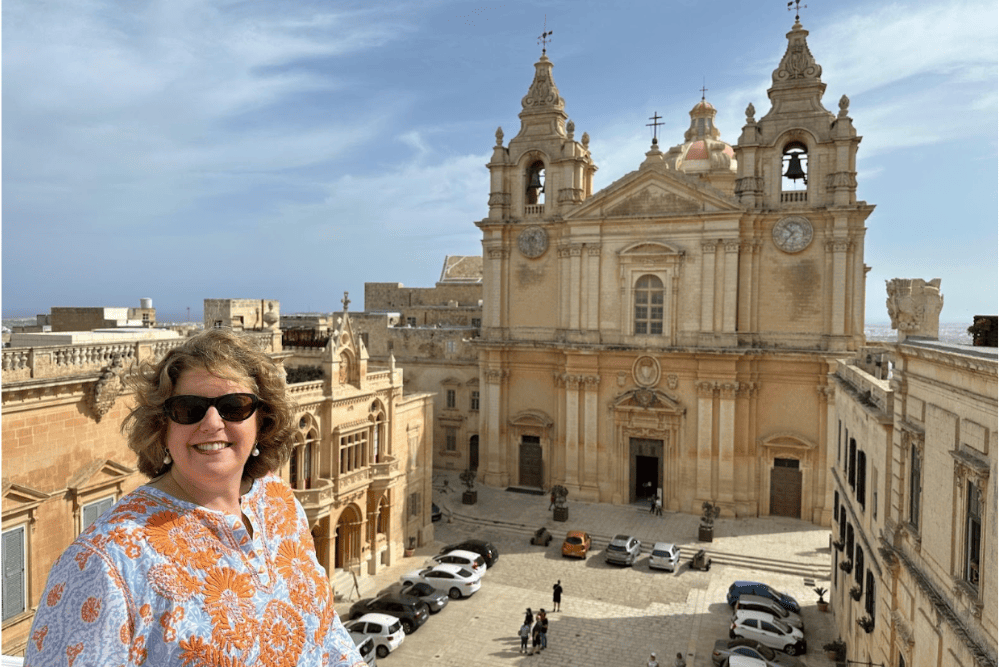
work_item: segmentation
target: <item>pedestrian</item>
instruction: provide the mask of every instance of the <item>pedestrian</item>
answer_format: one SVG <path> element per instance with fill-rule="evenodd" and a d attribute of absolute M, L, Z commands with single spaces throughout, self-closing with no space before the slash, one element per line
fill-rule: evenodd
<path fill-rule="evenodd" d="M 530 624 L 524 623 L 519 630 L 520 644 L 520 653 L 527 653 L 528 649 L 528 641 L 531 630 Z"/>
<path fill-rule="evenodd" d="M 540 651 L 541 637 L 541 627 L 540 623 L 536 622 L 532 628 L 532 650 L 530 656 Z"/>
<path fill-rule="evenodd" d="M 538 621 L 541 631 L 540 641 L 541 645 L 541 649 L 547 648 L 547 639 L 548 621 L 545 610 L 541 609 L 538 616 Z"/>
<path fill-rule="evenodd" d="M 686 662 L 682 653 L 678 652 L 675 659 L 674 667 L 686 667 Z"/>
<path fill-rule="evenodd" d="M 532 625 L 534 620 L 534 615 L 530 607 L 526 609 L 524 619 L 524 623 L 528 625 Z"/>
<path fill-rule="evenodd" d="M 557 580 L 557 583 L 553 587 L 553 611 L 560 611 L 561 597 L 563 589 L 561 585 L 561 580 Z"/>
<path fill-rule="evenodd" d="M 649 514 L 653 514 L 656 508 L 656 501 L 655 497 L 651 497 L 650 500 L 650 505 Z"/>
<path fill-rule="evenodd" d="M 656 514 L 658 516 L 662 516 L 663 512 L 662 511 L 662 500 L 658 495 L 655 500 Z"/>
<path fill-rule="evenodd" d="M 656 659 L 656 653 L 651 653 L 649 659 L 647 663 L 647 667 L 659 667 L 659 663 Z"/>
<path fill-rule="evenodd" d="M 556 495 L 554 489 L 550 494 L 550 505 L 548 509 L 552 510 L 555 505 L 556 499 Z"/>

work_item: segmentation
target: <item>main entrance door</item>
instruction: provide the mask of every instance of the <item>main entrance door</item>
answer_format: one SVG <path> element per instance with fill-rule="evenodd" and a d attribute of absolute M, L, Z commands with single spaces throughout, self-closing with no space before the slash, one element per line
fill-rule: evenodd
<path fill-rule="evenodd" d="M 770 493 L 770 515 L 801 518 L 802 473 L 799 469 L 799 461 L 794 459 L 775 459 L 774 466 L 770 472 L 771 476 Z"/>
<path fill-rule="evenodd" d="M 663 440 L 655 439 L 630 438 L 630 470 L 632 482 L 630 489 L 630 502 L 641 500 L 646 500 L 656 495 L 657 489 L 663 485 L 662 475 L 663 447 Z"/>
<path fill-rule="evenodd" d="M 474 470 L 472 471 L 478 470 L 479 460 L 479 435 L 474 435 L 470 437 L 469 448 L 469 469 Z"/>
<path fill-rule="evenodd" d="M 519 464 L 519 486 L 542 488 L 542 450 L 539 436 L 521 436 Z"/>

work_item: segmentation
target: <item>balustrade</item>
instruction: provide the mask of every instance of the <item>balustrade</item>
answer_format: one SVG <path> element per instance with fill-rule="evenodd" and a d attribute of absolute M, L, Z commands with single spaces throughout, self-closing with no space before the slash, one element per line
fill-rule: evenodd
<path fill-rule="evenodd" d="M 120 358 L 124 368 L 128 368 L 136 359 L 144 358 L 159 359 L 171 349 L 181 344 L 183 340 L 153 342 L 144 341 L 56 346 L 42 346 L 27 348 L 4 348 L 2 352 L 2 381 L 6 383 L 34 379 L 46 379 L 71 376 L 97 372 L 112 365 L 116 357 Z M 142 354 L 143 348 L 149 352 Z"/>
<path fill-rule="evenodd" d="M 808 191 L 802 190 L 804 191 L 795 191 L 781 192 L 781 204 L 790 203 L 808 203 Z"/>

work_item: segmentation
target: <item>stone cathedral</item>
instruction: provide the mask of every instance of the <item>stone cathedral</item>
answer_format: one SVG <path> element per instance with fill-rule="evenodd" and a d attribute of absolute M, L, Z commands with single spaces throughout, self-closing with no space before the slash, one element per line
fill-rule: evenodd
<path fill-rule="evenodd" d="M 487 485 L 536 487 L 567 486 L 571 498 L 624 504 L 662 494 L 666 509 L 698 513 L 704 500 L 717 502 L 726 516 L 786 515 L 828 525 L 831 513 L 828 474 L 836 454 L 836 425 L 829 377 L 838 361 L 864 345 L 865 221 L 875 207 L 856 199 L 856 153 L 860 139 L 848 114 L 849 98 L 840 97 L 837 114 L 824 108 L 822 70 L 807 47 L 807 32 L 796 18 L 768 92 L 771 108 L 758 119 L 752 104 L 736 145 L 725 144 L 715 123 L 716 108 L 703 99 L 694 106 L 684 142 L 664 152 L 655 140 L 636 168 L 597 193 L 593 192 L 594 163 L 586 132 L 578 138 L 553 77 L 553 64 L 543 51 L 519 114 L 520 130 L 506 145 L 500 128 L 490 163 L 489 215 L 481 221 L 483 253 L 483 318 L 480 345 L 480 477 Z"/>

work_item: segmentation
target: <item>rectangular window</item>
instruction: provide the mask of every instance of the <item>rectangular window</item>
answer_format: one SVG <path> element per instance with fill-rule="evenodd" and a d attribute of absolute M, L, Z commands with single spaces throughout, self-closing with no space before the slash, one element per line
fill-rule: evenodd
<path fill-rule="evenodd" d="M 406 318 L 407 324 L 408 326 L 412 327 L 416 327 L 417 322 L 415 317 L 408 317 Z"/>
<path fill-rule="evenodd" d="M 856 498 L 862 510 L 866 508 L 866 454 L 862 451 L 857 451 L 857 475 Z"/>
<path fill-rule="evenodd" d="M 865 600 L 865 609 L 868 615 L 874 620 L 875 618 L 875 579 L 873 573 L 869 570 L 866 575 Z"/>
<path fill-rule="evenodd" d="M 481 328 L 481 318 L 473 318 L 472 317 L 471 322 L 472 327 L 477 328 Z"/>
<path fill-rule="evenodd" d="M 113 496 L 109 496 L 99 500 L 83 505 L 82 509 L 80 533 L 86 530 L 88 526 L 114 505 L 115 500 Z"/>
<path fill-rule="evenodd" d="M 856 489 L 856 470 L 857 446 L 855 438 L 851 438 L 849 441 L 848 466 L 848 482 L 852 489 Z"/>
<path fill-rule="evenodd" d="M 472 390 L 470 398 L 470 410 L 475 411 L 479 411 L 480 398 L 478 390 Z"/>
<path fill-rule="evenodd" d="M 446 404 L 447 408 L 456 408 L 456 391 L 453 389 L 448 389 L 446 392 Z"/>
<path fill-rule="evenodd" d="M 842 451 L 841 453 L 842 443 L 843 429 L 841 420 L 838 419 L 838 429 L 837 452 L 837 463 L 839 464 L 842 459 Z"/>
<path fill-rule="evenodd" d="M 457 436 L 455 428 L 446 428 L 446 451 L 452 452 L 457 450 Z"/>
<path fill-rule="evenodd" d="M 844 506 L 840 506 L 840 510 L 839 541 L 843 544 L 845 543 L 846 537 L 847 522 L 846 519 L 846 510 Z"/>
<path fill-rule="evenodd" d="M 974 586 L 978 587 L 980 579 L 981 524 L 981 501 L 979 489 L 974 482 L 968 481 L 967 487 L 966 527 L 965 544 L 965 558 L 966 564 L 964 576 L 965 580 Z"/>
<path fill-rule="evenodd" d="M 909 521 L 915 527 L 919 528 L 920 510 L 921 482 L 921 460 L 919 455 L 919 451 L 915 445 L 911 445 L 910 456 L 910 514 Z"/>
<path fill-rule="evenodd" d="M 455 353 L 457 348 L 456 342 L 454 341 L 447 341 L 446 344 L 446 351 L 449 353 Z"/>
<path fill-rule="evenodd" d="M 2 620 L 5 621 L 24 612 L 26 608 L 26 597 L 25 562 L 26 558 L 25 531 L 24 525 L 2 532 Z"/>
<path fill-rule="evenodd" d="M 409 495 L 408 502 L 408 516 L 417 516 L 420 512 L 420 492 L 414 492 Z"/>
<path fill-rule="evenodd" d="M 855 582 L 859 587 L 863 584 L 864 568 L 864 552 L 861 545 L 859 543 L 856 547 L 854 567 Z"/>

